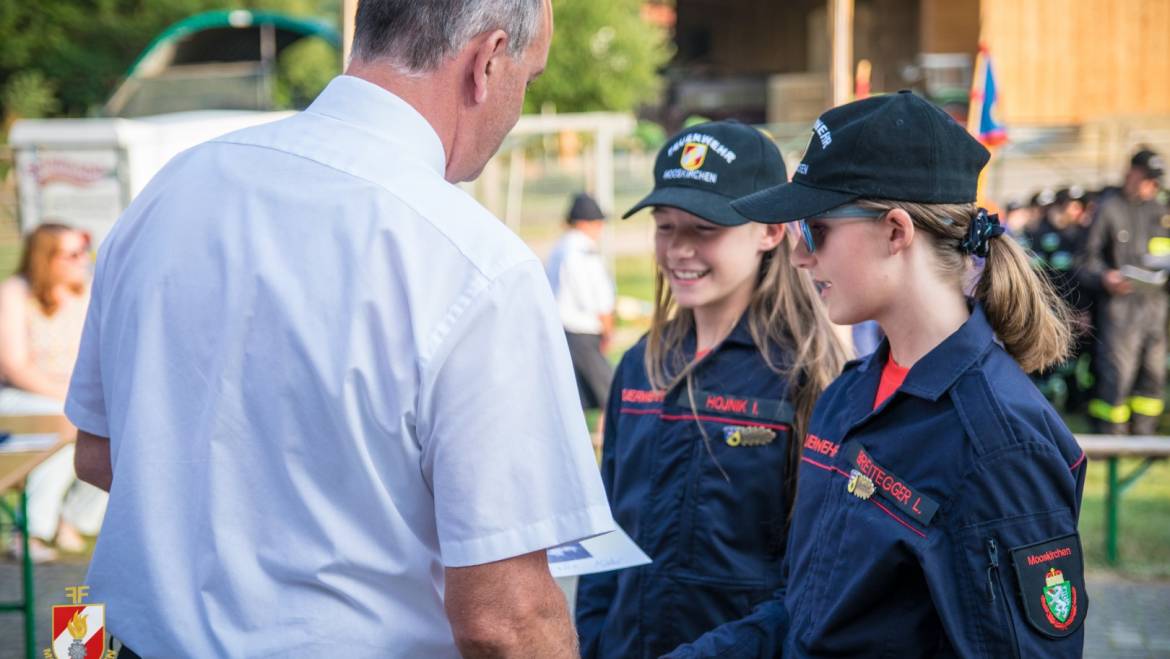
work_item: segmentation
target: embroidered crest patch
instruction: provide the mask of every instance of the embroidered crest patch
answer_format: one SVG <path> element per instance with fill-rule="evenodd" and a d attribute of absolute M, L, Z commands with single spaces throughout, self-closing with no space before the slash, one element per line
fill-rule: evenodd
<path fill-rule="evenodd" d="M 1012 559 L 1022 595 L 1025 615 L 1032 626 L 1045 635 L 1056 638 L 1068 636 L 1079 628 L 1084 619 L 1088 603 L 1084 588 L 1082 555 L 1079 536 L 1075 533 L 1011 550 Z"/>
<path fill-rule="evenodd" d="M 707 145 L 694 142 L 688 142 L 683 148 L 680 160 L 680 164 L 682 168 L 688 171 L 693 171 L 699 169 L 703 164 L 708 151 Z"/>

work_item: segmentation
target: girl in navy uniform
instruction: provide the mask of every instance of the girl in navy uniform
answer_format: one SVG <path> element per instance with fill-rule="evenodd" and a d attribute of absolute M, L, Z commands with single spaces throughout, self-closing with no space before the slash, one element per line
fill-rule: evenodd
<path fill-rule="evenodd" d="M 1085 457 L 1064 423 L 1024 374 L 1061 362 L 1070 348 L 1069 313 L 1013 240 L 1003 238 L 997 218 L 974 205 L 978 174 L 989 158 L 987 151 L 938 108 L 907 92 L 850 103 L 827 112 L 817 121 L 807 153 L 792 182 L 737 201 L 733 206 L 753 219 L 787 222 L 802 239 L 792 256 L 794 264 L 812 273 L 834 323 L 879 322 L 887 338 L 873 355 L 849 364 L 818 402 L 803 447 L 784 580 L 775 597 L 744 618 L 721 627 L 670 656 L 770 657 L 855 656 L 924 657 L 1080 657 L 1088 604 L 1077 523 L 1085 472 Z M 983 258 L 983 270 L 973 283 L 973 257 Z"/>
<path fill-rule="evenodd" d="M 615 519 L 654 560 L 651 565 L 584 577 L 579 582 L 576 616 L 584 657 L 657 657 L 726 620 L 746 615 L 778 587 L 799 444 L 816 399 L 846 361 L 807 273 L 791 268 L 783 225 L 754 223 L 730 207 L 730 200 L 787 180 L 783 161 L 776 146 L 759 131 L 736 122 L 713 122 L 693 127 L 671 138 L 657 156 L 654 190 L 625 215 L 652 206 L 657 260 L 656 299 L 651 329 L 620 361 L 606 413 L 602 471 Z"/>

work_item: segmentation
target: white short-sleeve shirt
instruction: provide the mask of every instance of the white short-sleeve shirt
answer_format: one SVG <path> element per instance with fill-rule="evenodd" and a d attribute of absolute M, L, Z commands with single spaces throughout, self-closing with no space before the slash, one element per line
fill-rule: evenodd
<path fill-rule="evenodd" d="M 100 249 L 92 301 L 65 411 L 79 429 L 110 438 L 114 478 L 107 515 L 89 572 L 92 600 L 107 604 L 108 629 L 139 654 L 155 656 L 457 657 L 443 607 L 443 567 L 486 563 L 609 531 L 613 525 L 582 415 L 560 321 L 542 266 L 526 246 L 469 196 L 444 180 L 445 153 L 431 125 L 402 99 L 355 77 L 336 78 L 308 110 L 294 117 L 213 140 L 175 157 L 130 206 Z"/>
<path fill-rule="evenodd" d="M 587 234 L 575 229 L 569 229 L 557 243 L 548 257 L 546 270 L 557 301 L 559 314 L 566 331 L 581 334 L 601 334 L 603 328 L 600 316 L 612 313 L 614 309 L 614 285 L 606 269 L 604 260 L 593 240 Z"/>

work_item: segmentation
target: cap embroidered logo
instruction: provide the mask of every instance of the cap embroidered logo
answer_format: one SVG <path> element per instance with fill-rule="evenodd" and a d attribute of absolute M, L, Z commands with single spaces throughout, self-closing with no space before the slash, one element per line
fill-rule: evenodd
<path fill-rule="evenodd" d="M 693 171 L 698 169 L 703 165 L 708 149 L 707 145 L 694 142 L 689 142 L 684 146 L 680 160 L 680 164 L 682 168 L 689 171 Z"/>

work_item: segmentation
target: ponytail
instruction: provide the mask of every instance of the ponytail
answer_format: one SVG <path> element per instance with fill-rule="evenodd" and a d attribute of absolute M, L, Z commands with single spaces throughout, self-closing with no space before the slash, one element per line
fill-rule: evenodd
<path fill-rule="evenodd" d="M 963 287 L 972 268 L 971 254 L 984 257 L 983 270 L 973 288 L 973 297 L 982 304 L 991 327 L 1008 352 L 1028 374 L 1054 366 L 1069 358 L 1074 337 L 1072 312 L 1047 279 L 1034 269 L 1024 249 L 1009 237 L 1002 236 L 1002 227 L 982 209 L 973 204 L 921 204 L 900 201 L 864 200 L 857 204 L 871 210 L 902 209 L 910 216 L 916 228 L 931 236 L 937 262 L 943 275 L 954 279 L 958 286 Z"/>
<path fill-rule="evenodd" d="M 1035 270 L 1023 248 L 1009 237 L 989 241 L 984 269 L 974 289 L 974 297 L 982 303 L 990 323 L 1006 350 L 1020 365 L 1025 372 L 1040 371 L 1065 361 L 1070 354 L 1073 338 L 1071 311 L 1047 279 Z"/>

